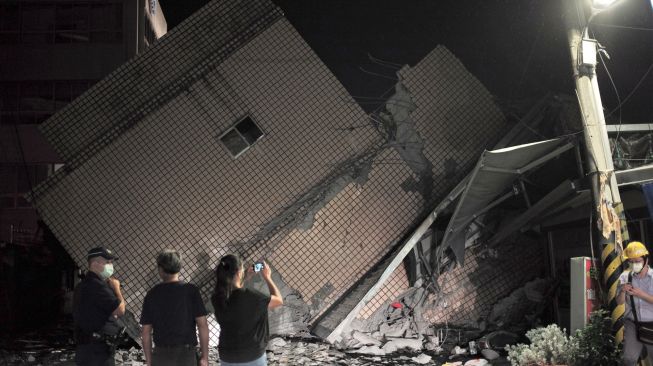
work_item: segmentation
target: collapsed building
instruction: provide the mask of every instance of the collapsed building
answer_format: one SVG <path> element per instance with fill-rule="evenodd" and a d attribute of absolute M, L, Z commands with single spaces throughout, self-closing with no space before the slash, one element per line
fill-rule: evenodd
<path fill-rule="evenodd" d="M 116 274 L 122 279 L 129 310 L 137 320 L 146 291 L 158 282 L 154 259 L 158 251 L 172 246 L 183 254 L 182 280 L 198 284 L 209 309 L 215 264 L 225 253 L 236 252 L 248 260 L 266 258 L 285 299 L 284 307 L 270 313 L 271 333 L 283 335 L 315 334 L 334 343 L 346 343 L 354 331 L 396 338 L 440 337 L 437 327 L 473 329 L 472 339 L 484 331 L 505 329 L 537 315 L 551 287 L 546 278 L 545 244 L 525 231 L 537 219 L 589 202 L 589 195 L 558 175 L 546 181 L 536 194 L 528 196 L 525 174 L 577 151 L 573 139 L 547 139 L 547 132 L 534 132 L 552 105 L 558 106 L 554 118 L 573 114 L 559 98 L 548 97 L 517 121 L 507 119 L 488 92 L 445 47 L 438 46 L 417 64 L 398 70 L 395 91 L 381 111 L 365 113 L 272 2 L 227 0 L 211 2 L 142 54 L 129 61 L 42 125 L 41 130 L 67 164 L 34 190 L 31 199 L 54 234 L 82 269 L 88 247 L 108 245 L 120 256 Z M 497 207 L 515 197 L 527 203 L 506 215 L 496 215 Z M 216 343 L 220 328 L 210 316 L 211 343 Z M 131 318 L 130 333 L 138 338 L 138 324 Z M 524 298 L 533 300 L 517 311 Z"/>

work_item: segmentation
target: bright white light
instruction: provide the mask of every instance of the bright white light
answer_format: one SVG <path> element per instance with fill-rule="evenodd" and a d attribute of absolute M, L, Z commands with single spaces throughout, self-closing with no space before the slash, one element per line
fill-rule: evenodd
<path fill-rule="evenodd" d="M 593 7 L 601 9 L 604 9 L 612 5 L 617 0 L 593 0 Z"/>

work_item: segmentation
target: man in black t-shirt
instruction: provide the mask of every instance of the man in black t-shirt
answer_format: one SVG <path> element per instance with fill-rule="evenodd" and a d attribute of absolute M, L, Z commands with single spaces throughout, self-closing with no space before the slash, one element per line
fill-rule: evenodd
<path fill-rule="evenodd" d="M 180 255 L 175 250 L 165 250 L 157 256 L 158 272 L 163 281 L 148 292 L 144 300 L 141 316 L 143 348 L 148 366 L 193 366 L 197 365 L 196 350 L 197 343 L 196 326 L 199 332 L 201 356 L 199 360 L 201 366 L 208 366 L 208 342 L 209 336 L 206 310 L 198 289 L 195 285 L 186 283 L 179 280 L 179 273 L 181 269 Z M 155 346 L 152 350 L 152 332 Z"/>
<path fill-rule="evenodd" d="M 120 289 L 120 282 L 113 277 L 113 260 L 118 259 L 108 248 L 98 247 L 90 250 L 87 255 L 89 270 L 86 276 L 75 289 L 73 304 L 73 312 L 76 348 L 75 361 L 77 365 L 90 366 L 114 366 L 114 349 L 107 342 L 107 336 L 112 336 L 118 328 L 116 318 L 125 314 L 125 302 Z"/>

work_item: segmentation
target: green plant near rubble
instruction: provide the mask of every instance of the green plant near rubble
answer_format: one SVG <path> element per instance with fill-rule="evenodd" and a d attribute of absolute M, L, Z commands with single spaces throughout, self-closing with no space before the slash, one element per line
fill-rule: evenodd
<path fill-rule="evenodd" d="M 511 364 L 515 366 L 534 366 L 557 365 L 582 366 L 611 366 L 620 364 L 620 354 L 614 338 L 611 332 L 611 321 L 606 310 L 600 310 L 591 314 L 590 321 L 588 325 L 582 329 L 577 330 L 575 334 L 569 337 L 557 325 L 553 324 L 546 327 L 533 329 L 527 332 L 526 336 L 530 341 L 530 345 L 520 344 L 508 347 L 508 354 Z"/>
<path fill-rule="evenodd" d="M 576 331 L 576 333 L 570 338 L 573 361 L 573 365 L 594 366 L 609 366 L 621 364 L 621 355 L 612 331 L 612 323 L 608 311 L 601 309 L 591 314 L 589 324 L 585 327 Z"/>

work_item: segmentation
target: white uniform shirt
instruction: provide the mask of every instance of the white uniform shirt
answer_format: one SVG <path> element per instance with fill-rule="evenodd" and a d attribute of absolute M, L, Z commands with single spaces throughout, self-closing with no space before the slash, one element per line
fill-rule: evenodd
<path fill-rule="evenodd" d="M 638 297 L 633 296 L 639 322 L 648 322 L 653 321 L 653 304 L 650 303 Z M 641 289 L 648 294 L 653 294 L 653 270 L 649 267 L 644 278 L 639 279 L 635 274 L 632 278 L 632 286 Z M 630 295 L 626 294 L 625 299 L 625 313 L 624 315 L 626 319 L 634 320 L 634 316 L 631 310 L 631 304 Z M 622 289 L 624 284 L 628 282 L 630 271 L 624 271 L 619 278 L 618 294 Z"/>

